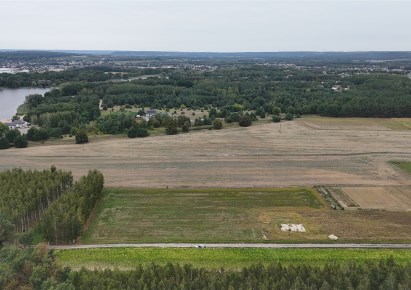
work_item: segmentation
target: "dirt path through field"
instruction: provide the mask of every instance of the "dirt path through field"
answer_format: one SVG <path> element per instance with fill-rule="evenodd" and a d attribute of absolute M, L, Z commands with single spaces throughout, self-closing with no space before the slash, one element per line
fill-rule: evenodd
<path fill-rule="evenodd" d="M 136 187 L 273 187 L 326 184 L 349 185 L 411 185 L 411 178 L 403 172 L 386 163 L 390 160 L 411 160 L 411 147 L 408 142 L 411 138 L 411 131 L 394 131 L 360 127 L 352 129 L 319 130 L 294 122 L 282 122 L 280 133 L 279 124 L 270 123 L 243 128 L 238 128 L 215 131 L 206 131 L 168 136 L 163 136 L 135 139 L 120 138 L 95 141 L 85 145 L 69 145 L 41 146 L 24 149 L 16 149 L 0 150 L 0 170 L 16 167 L 41 169 L 48 168 L 53 164 L 60 168 L 72 171 L 76 177 L 84 174 L 90 169 L 100 169 L 104 174 L 107 186 Z"/>

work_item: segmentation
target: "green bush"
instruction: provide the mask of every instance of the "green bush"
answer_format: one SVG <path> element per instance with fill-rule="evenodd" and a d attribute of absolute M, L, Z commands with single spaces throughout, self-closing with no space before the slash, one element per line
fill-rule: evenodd
<path fill-rule="evenodd" d="M 132 128 L 128 130 L 127 134 L 128 138 L 136 138 L 137 136 L 137 128 Z"/>
<path fill-rule="evenodd" d="M 182 127 L 182 131 L 186 133 L 187 131 L 188 133 L 191 126 L 191 122 L 190 121 L 186 121 L 183 125 Z"/>
<path fill-rule="evenodd" d="M 88 137 L 85 131 L 80 129 L 81 130 L 78 130 L 76 135 L 75 138 L 76 144 L 81 144 L 88 143 Z"/>
<path fill-rule="evenodd" d="M 49 139 L 49 133 L 46 129 L 42 128 L 38 129 L 34 128 L 30 128 L 28 131 L 26 136 L 29 141 L 43 141 Z"/>
<path fill-rule="evenodd" d="M 128 130 L 127 135 L 129 138 L 133 138 L 140 137 L 138 138 L 145 137 L 149 136 L 149 131 L 143 128 L 132 128 Z"/>
<path fill-rule="evenodd" d="M 16 137 L 14 141 L 14 146 L 17 148 L 26 148 L 28 146 L 28 142 L 26 136 L 24 135 L 20 135 Z"/>
<path fill-rule="evenodd" d="M 151 134 L 144 128 L 138 128 L 137 131 L 136 137 L 140 137 L 139 138 L 143 137 L 147 137 Z"/>
<path fill-rule="evenodd" d="M 9 141 L 4 137 L 0 137 L 0 149 L 8 149 L 10 145 L 9 146 Z"/>
<path fill-rule="evenodd" d="M 212 125 L 212 128 L 216 130 L 218 130 L 222 129 L 223 125 L 221 120 L 217 119 L 215 120 L 214 121 Z"/>
<path fill-rule="evenodd" d="M 281 117 L 278 115 L 273 115 L 272 117 L 272 121 L 276 123 L 276 122 L 280 122 L 281 121 Z"/>
<path fill-rule="evenodd" d="M 239 125 L 243 127 L 247 127 L 251 125 L 252 123 L 251 117 L 250 116 L 246 114 L 247 115 L 244 115 L 240 116 L 239 121 Z"/>
<path fill-rule="evenodd" d="M 20 131 L 16 129 L 14 129 L 7 131 L 5 134 L 5 136 L 9 143 L 14 143 L 14 141 L 16 137 L 21 135 Z"/>
<path fill-rule="evenodd" d="M 289 120 L 293 120 L 294 117 L 293 114 L 289 113 L 287 113 L 285 119 L 291 121 Z"/>

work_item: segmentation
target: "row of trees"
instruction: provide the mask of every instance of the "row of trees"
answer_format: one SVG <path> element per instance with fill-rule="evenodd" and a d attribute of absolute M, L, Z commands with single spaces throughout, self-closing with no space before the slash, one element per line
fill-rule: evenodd
<path fill-rule="evenodd" d="M 71 172 L 58 171 L 53 165 L 50 170 L 37 171 L 17 169 L 9 170 L 0 173 L 0 225 L 8 230 L 0 234 L 0 243 L 5 241 L 10 232 L 9 223 L 16 232 L 26 232 L 39 225 L 41 235 L 47 242 L 56 243 L 71 243 L 81 234 L 82 229 L 97 201 L 101 196 L 104 183 L 103 175 L 98 171 L 91 171 L 73 184 L 73 178 Z"/>
<path fill-rule="evenodd" d="M 23 232 L 27 231 L 40 221 L 46 209 L 56 200 L 70 189 L 72 185 L 73 179 L 71 172 L 64 172 L 53 167 L 49 170 L 38 171 L 36 170 L 29 170 L 25 171 L 21 169 L 6 170 L 0 173 L 0 212 L 10 220 L 14 224 L 16 231 Z"/>
<path fill-rule="evenodd" d="M 43 216 L 40 226 L 40 231 L 44 239 L 48 242 L 57 244 L 66 243 L 73 243 L 77 237 L 79 237 L 82 232 L 83 226 L 87 220 L 97 201 L 101 198 L 104 181 L 103 175 L 98 170 L 88 171 L 87 176 L 81 177 L 79 181 L 75 182 L 70 191 L 69 191 L 50 206 L 46 210 Z"/>
<path fill-rule="evenodd" d="M 215 270 L 209 270 L 188 265 L 169 264 L 163 265 L 152 264 L 144 266 L 138 265 L 132 270 L 88 270 L 84 268 L 78 271 L 73 271 L 68 268 L 62 269 L 57 265 L 54 254 L 48 252 L 43 245 L 35 248 L 22 248 L 14 246 L 8 246 L 0 249 L 0 289 L 10 290 L 15 289 L 130 289 L 199 289 L 257 289 L 284 290 L 289 289 L 324 290 L 333 289 L 337 290 L 356 289 L 366 290 L 387 289 L 411 290 L 411 264 L 401 265 L 396 263 L 391 259 L 368 262 L 352 262 L 345 264 L 331 263 L 324 266 L 310 266 L 302 265 L 286 266 L 279 263 L 264 266 L 260 264 L 248 266 L 239 271 L 231 271 L 223 269 Z"/>

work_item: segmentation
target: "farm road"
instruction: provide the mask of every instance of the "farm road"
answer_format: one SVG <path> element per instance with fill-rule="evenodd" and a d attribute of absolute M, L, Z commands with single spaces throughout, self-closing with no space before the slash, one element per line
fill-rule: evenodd
<path fill-rule="evenodd" d="M 341 248 L 352 249 L 359 248 L 368 249 L 372 248 L 379 249 L 411 249 L 411 244 L 340 244 L 317 244 L 313 243 L 295 244 L 272 244 L 250 243 L 211 243 L 203 244 L 181 243 L 143 243 L 139 244 L 101 244 L 79 245 L 52 245 L 48 246 L 49 249 L 60 250 L 88 249 L 103 248 L 192 248 L 200 246 L 207 248 L 269 248 L 273 249 L 294 248 Z"/>

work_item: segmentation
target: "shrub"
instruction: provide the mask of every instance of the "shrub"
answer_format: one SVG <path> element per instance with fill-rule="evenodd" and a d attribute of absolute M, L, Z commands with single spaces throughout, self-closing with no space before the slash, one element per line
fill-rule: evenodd
<path fill-rule="evenodd" d="M 233 117 L 231 115 L 227 117 L 226 116 L 225 122 L 228 123 L 233 123 L 234 121 Z"/>
<path fill-rule="evenodd" d="M 241 117 L 240 115 L 239 121 L 239 125 L 243 127 L 246 127 L 251 125 L 252 123 L 251 117 L 248 115 L 242 115 Z"/>
<path fill-rule="evenodd" d="M 294 117 L 293 114 L 289 113 L 287 113 L 285 119 L 288 120 L 293 120 Z"/>
<path fill-rule="evenodd" d="M 278 107 L 274 107 L 272 110 L 273 115 L 280 115 L 281 113 L 281 109 Z"/>
<path fill-rule="evenodd" d="M 9 140 L 8 142 L 7 138 L 3 137 L 0 137 L 0 149 L 8 149 L 10 145 L 9 144 Z"/>
<path fill-rule="evenodd" d="M 49 130 L 49 133 L 50 137 L 55 138 L 62 138 L 63 132 L 61 128 L 53 128 Z"/>
<path fill-rule="evenodd" d="M 26 136 L 29 141 L 43 141 L 49 139 L 49 133 L 46 129 L 42 128 L 38 129 L 34 128 L 30 128 L 28 131 Z"/>
<path fill-rule="evenodd" d="M 166 127 L 166 134 L 169 135 L 173 135 L 178 133 L 177 126 L 177 120 L 175 119 L 173 119 L 169 121 Z"/>
<path fill-rule="evenodd" d="M 24 135 L 20 135 L 16 137 L 14 141 L 14 146 L 17 148 L 26 148 L 28 146 L 28 142 L 26 136 Z"/>
<path fill-rule="evenodd" d="M 128 138 L 136 138 L 137 136 L 137 128 L 132 128 L 128 130 L 127 134 Z"/>
<path fill-rule="evenodd" d="M 190 126 L 191 128 L 191 123 L 190 121 L 186 121 L 183 125 L 182 127 L 182 131 L 186 133 L 187 131 L 188 133 Z"/>
<path fill-rule="evenodd" d="M 7 131 L 5 134 L 5 136 L 9 143 L 14 143 L 14 141 L 16 137 L 21 135 L 20 131 L 16 129 L 14 129 Z"/>
<path fill-rule="evenodd" d="M 149 130 L 147 130 L 143 128 L 138 128 L 136 131 L 136 137 L 142 138 L 140 137 L 146 137 L 150 135 L 148 131 Z"/>
<path fill-rule="evenodd" d="M 76 135 L 75 138 L 76 144 L 81 144 L 88 143 L 88 137 L 85 131 L 80 129 L 81 130 L 78 130 Z"/>
<path fill-rule="evenodd" d="M 272 117 L 272 121 L 276 123 L 276 122 L 280 122 L 281 121 L 281 117 L 278 115 L 273 115 Z"/>
<path fill-rule="evenodd" d="M 222 129 L 223 125 L 221 120 L 217 119 L 215 120 L 214 121 L 212 125 L 212 128 L 216 130 L 218 130 Z"/>

